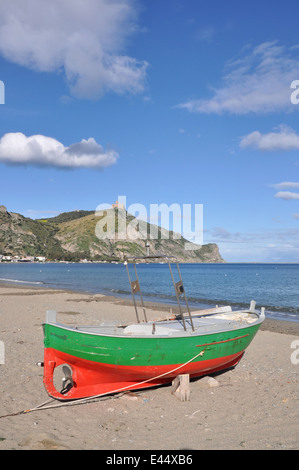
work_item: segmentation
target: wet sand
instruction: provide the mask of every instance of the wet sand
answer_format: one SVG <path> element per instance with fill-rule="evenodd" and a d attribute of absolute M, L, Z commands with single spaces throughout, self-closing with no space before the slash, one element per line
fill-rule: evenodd
<path fill-rule="evenodd" d="M 43 334 L 42 325 L 47 310 L 57 310 L 57 320 L 66 324 L 94 324 L 113 319 L 122 322 L 135 321 L 135 312 L 130 302 L 105 296 L 1 284 L 0 289 L 0 340 L 5 347 L 4 364 L 0 364 L 0 449 L 79 450 L 171 450 L 176 451 L 210 449 L 299 449 L 299 363 L 299 351 L 299 323 L 286 322 L 267 319 L 247 350 L 241 362 L 233 369 L 214 376 L 217 386 L 212 387 L 203 379 L 193 380 L 190 385 L 190 402 L 181 402 L 172 394 L 170 385 L 101 399 L 90 403 L 39 410 L 13 416 L 5 416 L 37 407 L 50 399 L 43 386 L 43 369 L 35 364 L 43 359 Z M 152 304 L 147 311 L 149 319 L 164 317 L 170 311 L 170 307 Z M 48 405 L 61 404 L 53 400 Z"/>

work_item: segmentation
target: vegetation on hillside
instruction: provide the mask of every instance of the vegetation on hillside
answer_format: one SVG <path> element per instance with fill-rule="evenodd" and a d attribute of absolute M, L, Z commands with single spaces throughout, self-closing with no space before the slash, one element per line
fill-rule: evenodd
<path fill-rule="evenodd" d="M 122 260 L 127 256 L 142 256 L 146 254 L 146 244 L 148 244 L 151 254 L 163 253 L 175 256 L 182 262 L 223 262 L 216 244 L 207 244 L 200 247 L 194 246 L 193 250 L 185 250 L 186 241 L 183 237 L 177 238 L 175 234 L 166 230 L 143 221 L 138 221 L 124 210 L 110 209 L 99 215 L 93 211 L 75 211 L 63 213 L 56 217 L 45 219 L 33 220 L 18 214 L 8 212 L 4 206 L 0 206 L 0 254 L 8 256 L 45 256 L 48 260 L 67 261 L 77 262 L 83 259 L 94 261 L 103 261 Z M 114 233 L 110 234 L 111 227 L 115 228 Z M 155 233 L 155 238 L 150 236 Z"/>

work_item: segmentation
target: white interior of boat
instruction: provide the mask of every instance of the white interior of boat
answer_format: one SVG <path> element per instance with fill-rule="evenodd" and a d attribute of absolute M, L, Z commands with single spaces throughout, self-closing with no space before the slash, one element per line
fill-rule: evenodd
<path fill-rule="evenodd" d="M 156 336 L 163 337 L 208 334 L 213 332 L 238 329 L 253 325 L 255 323 L 260 323 L 265 318 L 264 313 L 264 307 L 259 311 L 255 310 L 255 302 L 252 301 L 249 309 L 234 311 L 229 306 L 206 310 L 201 310 L 192 312 L 192 319 L 194 330 L 190 327 L 192 326 L 188 316 L 185 317 L 186 330 L 181 319 L 172 317 L 168 319 L 135 323 L 124 325 L 111 321 L 107 321 L 95 326 L 67 326 L 56 322 L 56 311 L 48 311 L 47 316 L 46 323 L 54 324 L 68 330 L 74 330 L 88 334 L 129 337 L 135 337 Z"/>

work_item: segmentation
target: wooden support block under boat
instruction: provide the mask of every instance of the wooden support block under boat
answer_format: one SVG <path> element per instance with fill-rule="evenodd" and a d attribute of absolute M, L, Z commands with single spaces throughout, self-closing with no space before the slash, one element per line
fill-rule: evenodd
<path fill-rule="evenodd" d="M 190 378 L 189 374 L 182 374 L 178 376 L 172 381 L 172 393 L 183 402 L 186 401 L 190 401 Z"/>

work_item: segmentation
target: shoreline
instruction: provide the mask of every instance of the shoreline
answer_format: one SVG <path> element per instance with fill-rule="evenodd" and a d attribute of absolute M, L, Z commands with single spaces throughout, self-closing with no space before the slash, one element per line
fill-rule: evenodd
<path fill-rule="evenodd" d="M 68 325 L 100 324 L 104 321 L 135 322 L 135 311 L 132 302 L 100 294 L 94 295 L 74 291 L 46 289 L 40 286 L 13 286 L 0 284 L 0 341 L 5 347 L 5 360 L 0 365 L 0 450 L 103 450 L 117 453 L 122 450 L 134 452 L 140 450 L 180 451 L 215 450 L 299 449 L 298 434 L 299 412 L 298 363 L 290 360 L 293 353 L 298 358 L 292 346 L 298 339 L 298 331 L 288 328 L 280 322 L 265 321 L 265 330 L 259 330 L 240 362 L 235 368 L 214 375 L 216 385 L 210 387 L 202 377 L 190 380 L 190 401 L 182 402 L 173 394 L 171 384 L 107 397 L 75 406 L 68 406 L 56 400 L 50 401 L 56 408 L 43 410 L 40 405 L 50 400 L 43 383 L 43 369 L 35 364 L 44 359 L 43 326 L 47 310 L 56 310 L 59 322 Z M 147 310 L 147 317 L 151 320 L 166 316 L 173 307 L 152 303 Z"/>
<path fill-rule="evenodd" d="M 10 261 L 0 261 L 0 264 L 36 264 L 40 265 L 47 264 L 91 264 L 89 263 L 98 264 L 123 264 L 123 260 L 115 261 L 96 261 L 92 260 L 82 261 L 58 261 L 52 260 L 54 261 L 47 261 L 43 262 L 39 261 L 18 261 L 14 262 Z M 198 263 L 186 262 L 180 261 L 180 264 L 206 264 L 211 265 L 218 264 L 216 265 L 229 264 L 244 264 L 257 265 L 261 264 L 272 265 L 299 265 L 299 262 L 265 262 L 261 261 L 251 262 L 242 261 L 238 262 L 223 261 L 219 262 L 196 262 Z"/>
<path fill-rule="evenodd" d="M 2 294 L 2 289 L 12 289 L 24 291 L 30 291 L 22 295 L 34 295 L 34 291 L 39 294 L 43 291 L 49 295 L 63 293 L 80 295 L 89 297 L 83 300 L 86 302 L 109 302 L 115 305 L 134 307 L 133 300 L 117 296 L 102 294 L 101 293 L 95 294 L 84 291 L 65 289 L 58 289 L 47 287 L 40 285 L 31 285 L 4 283 L 0 283 L 0 299 Z M 269 331 L 282 334 L 291 335 L 299 335 L 299 322 L 271 318 L 267 317 L 267 311 L 266 313 L 266 318 L 260 328 L 260 330 Z M 145 302 L 145 307 L 150 310 L 178 314 L 179 310 L 176 304 L 168 304 L 165 302 L 160 302 L 149 301 Z M 6 295 L 17 295 L 12 293 L 10 294 L 3 294 Z M 191 307 L 190 310 L 194 311 L 195 309 Z"/>

